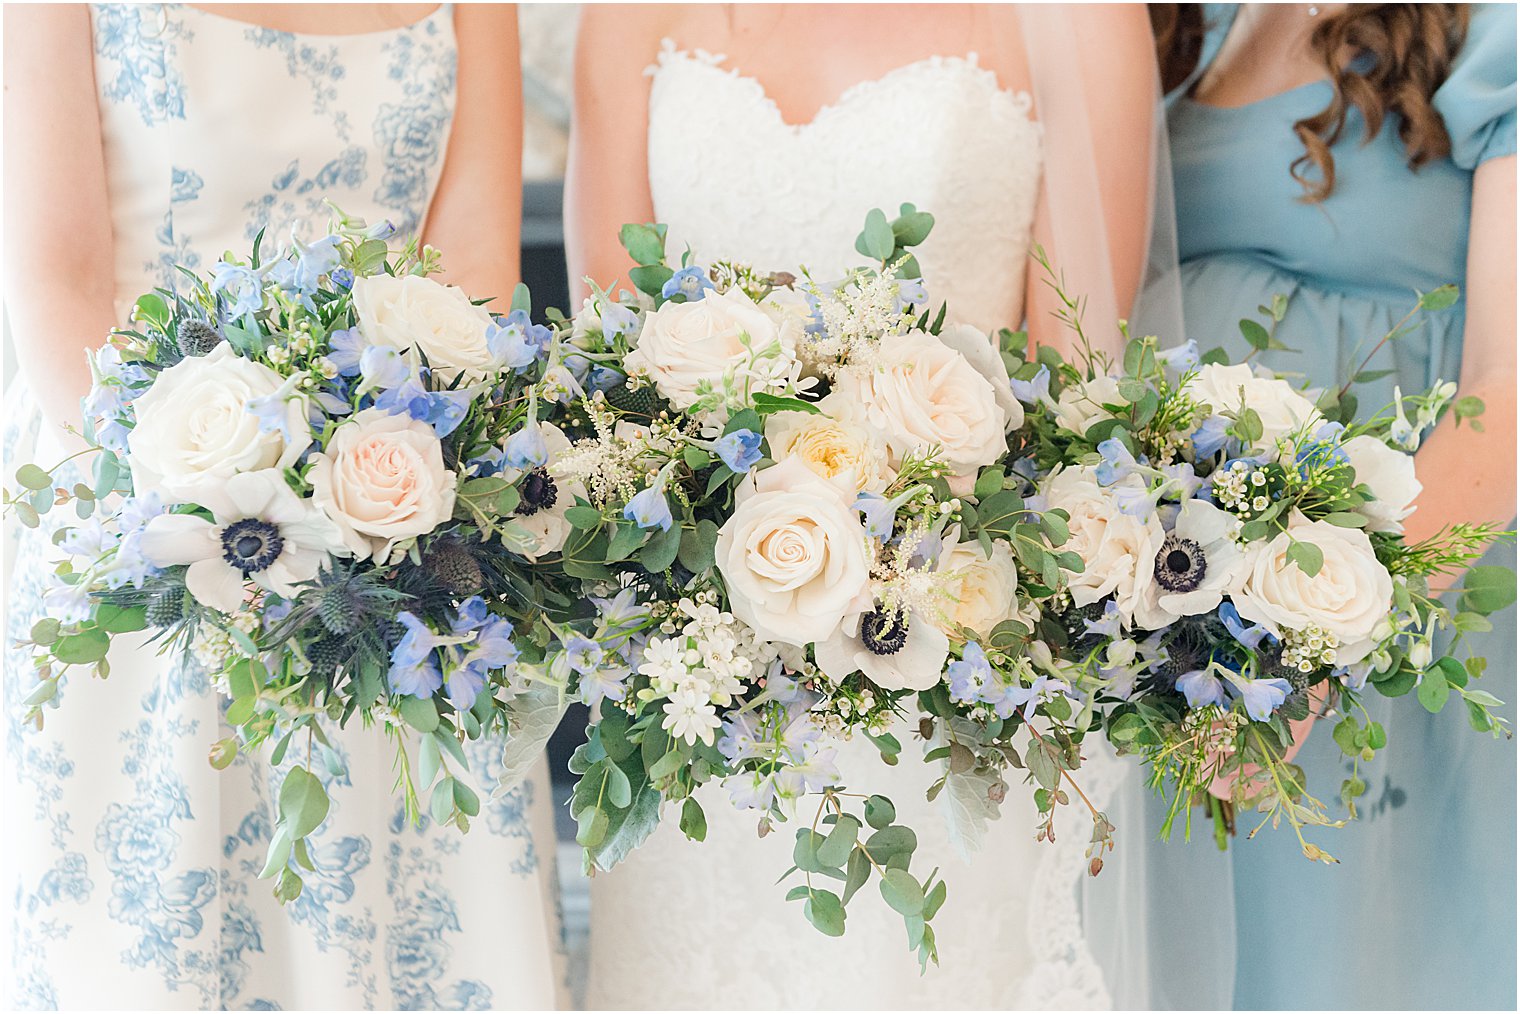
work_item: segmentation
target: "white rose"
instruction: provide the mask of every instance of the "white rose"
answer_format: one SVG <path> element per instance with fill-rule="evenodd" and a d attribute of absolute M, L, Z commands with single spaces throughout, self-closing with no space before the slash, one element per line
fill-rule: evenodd
<path fill-rule="evenodd" d="M 768 370 L 757 358 L 771 352 L 770 363 L 786 371 L 794 369 L 796 328 L 782 328 L 772 316 L 735 288 L 722 293 L 710 292 L 702 299 L 683 303 L 669 302 L 646 316 L 634 350 L 625 359 L 627 369 L 648 376 L 660 394 L 679 410 L 691 409 L 707 391 L 722 391 L 725 376 L 738 377 L 752 370 Z"/>
<path fill-rule="evenodd" d="M 311 441 L 304 398 L 295 397 L 284 404 L 282 428 L 260 433 L 260 420 L 249 411 L 249 402 L 276 394 L 285 380 L 269 367 L 240 356 L 224 342 L 204 357 L 188 357 L 161 373 L 152 387 L 134 402 L 138 422 L 128 437 L 129 459 L 136 494 L 158 493 L 167 502 L 198 502 L 198 496 L 215 491 L 232 475 L 268 468 L 283 469 L 293 465 Z"/>
<path fill-rule="evenodd" d="M 884 490 L 895 474 L 890 466 L 886 447 L 879 434 L 867 425 L 863 410 L 858 404 L 836 394 L 831 394 L 818 403 L 820 413 L 780 412 L 767 416 L 764 431 L 771 457 L 777 462 L 796 457 L 821 478 L 833 480 L 851 492 Z"/>
<path fill-rule="evenodd" d="M 965 324 L 945 325 L 939 336 L 943 343 L 960 353 L 991 386 L 997 401 L 1005 413 L 1005 432 L 1011 432 L 1024 424 L 1024 408 L 1012 391 L 1007 367 L 992 339 L 978 328 Z"/>
<path fill-rule="evenodd" d="M 1054 412 L 1058 425 L 1080 435 L 1085 435 L 1087 429 L 1099 421 L 1114 417 L 1103 405 L 1125 403 L 1118 393 L 1118 381 L 1114 377 L 1103 375 L 1085 382 L 1068 386 L 1058 395 Z"/>
<path fill-rule="evenodd" d="M 865 407 L 867 423 L 883 432 L 896 465 L 908 455 L 938 446 L 942 461 L 950 467 L 949 483 L 955 494 L 969 493 L 980 468 L 996 461 L 1007 451 L 1006 433 L 1008 417 L 993 388 L 962 354 L 927 332 L 911 332 L 883 344 L 875 368 L 841 374 L 839 389 L 845 397 L 857 400 Z"/>
<path fill-rule="evenodd" d="M 720 529 L 715 550 L 716 564 L 728 588 L 733 613 L 765 639 L 798 645 L 826 640 L 846 621 L 869 606 L 869 571 L 871 563 L 867 537 L 847 497 L 834 485 L 813 473 L 801 460 L 793 458 L 746 478 L 736 495 L 736 510 Z"/>
<path fill-rule="evenodd" d="M 947 610 L 949 623 L 942 625 L 949 634 L 955 626 L 969 628 L 986 638 L 999 623 L 1017 617 L 1017 572 L 1009 543 L 994 540 L 990 558 L 979 541 L 959 542 L 951 532 L 940 555 L 937 570 L 950 576 L 949 590 L 954 604 Z"/>
<path fill-rule="evenodd" d="M 1336 664 L 1347 667 L 1361 660 L 1378 644 L 1374 632 L 1392 609 L 1392 578 L 1377 559 L 1367 534 L 1359 529 L 1343 528 L 1324 521 L 1310 521 L 1295 511 L 1286 530 L 1269 542 L 1249 547 L 1241 584 L 1231 595 L 1242 618 L 1262 624 L 1275 635 L 1315 626 L 1339 639 Z M 1306 575 L 1286 554 L 1293 540 L 1314 545 L 1323 553 L 1323 565 L 1313 578 Z"/>
<path fill-rule="evenodd" d="M 1120 509 L 1111 492 L 1098 484 L 1093 466 L 1076 466 L 1057 471 L 1047 480 L 1044 490 L 1048 508 L 1061 508 L 1069 512 L 1070 539 L 1060 548 L 1080 555 L 1085 565 L 1081 574 L 1068 574 L 1068 583 L 1074 603 L 1082 607 L 1112 595 L 1126 625 L 1133 624 L 1137 613 L 1145 615 L 1157 554 L 1166 536 L 1156 512 L 1149 512 L 1143 517 L 1128 515 Z M 1141 481 L 1133 475 L 1124 481 Z"/>
<path fill-rule="evenodd" d="M 518 513 L 514 520 L 516 526 L 527 534 L 529 542 L 518 550 L 531 561 L 561 551 L 573 528 L 565 517 L 568 509 L 575 505 L 577 497 L 586 499 L 586 491 L 581 481 L 554 475 L 553 480 L 555 487 L 553 504 L 528 514 Z M 571 442 L 558 427 L 551 423 L 541 422 L 540 427 L 548 454 L 549 469 L 552 475 L 553 465 L 560 456 L 571 447 Z M 518 478 L 516 471 L 509 470 L 504 475 L 510 482 Z"/>
<path fill-rule="evenodd" d="M 430 426 L 404 415 L 390 415 L 376 408 L 362 411 L 340 425 L 324 451 L 312 456 L 314 465 L 308 476 L 316 505 L 339 526 L 345 543 L 361 560 L 372 556 L 380 565 L 390 562 L 399 544 L 434 530 L 451 517 L 455 502 L 455 474 L 444 467 L 440 442 Z"/>
<path fill-rule="evenodd" d="M 450 380 L 462 372 L 478 378 L 496 369 L 485 338 L 492 319 L 485 307 L 473 305 L 464 290 L 418 275 L 401 276 L 375 275 L 355 279 L 352 291 L 360 332 L 368 343 L 422 354 L 443 377 Z"/>
<path fill-rule="evenodd" d="M 1416 476 L 1414 458 L 1374 437 L 1362 434 L 1345 442 L 1342 446 L 1359 483 L 1366 485 L 1376 499 L 1361 509 L 1371 520 L 1369 528 L 1374 531 L 1403 533 L 1403 521 L 1414 512 L 1416 499 L 1423 488 Z"/>
<path fill-rule="evenodd" d="M 1303 428 L 1312 429 L 1324 420 L 1313 404 L 1284 380 L 1256 375 L 1248 365 L 1207 364 L 1202 366 L 1186 387 L 1187 394 L 1216 414 L 1226 411 L 1238 412 L 1245 408 L 1253 410 L 1261 420 L 1264 432 L 1260 445 L 1274 451 L 1279 439 Z"/>

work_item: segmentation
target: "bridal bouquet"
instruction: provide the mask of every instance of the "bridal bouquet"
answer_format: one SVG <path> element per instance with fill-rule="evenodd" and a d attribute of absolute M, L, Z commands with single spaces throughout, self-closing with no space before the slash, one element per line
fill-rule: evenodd
<path fill-rule="evenodd" d="M 663 227 L 630 225 L 622 231 L 639 291 L 615 299 L 599 289 L 562 329 L 563 361 L 590 391 L 576 436 L 530 418 L 512 439 L 535 446 L 566 505 L 562 566 L 592 588 L 622 588 L 602 614 L 612 629 L 648 617 L 623 654 L 573 650 L 565 673 L 597 717 L 572 766 L 580 776 L 571 805 L 590 864 L 608 870 L 654 830 L 662 801 L 680 801 L 680 828 L 700 841 L 707 823 L 694 789 L 719 780 L 735 806 L 754 809 L 764 828 L 795 813 L 803 795 L 817 794 L 817 813 L 800 815 L 790 870 L 804 879 L 790 890 L 814 925 L 832 936 L 844 932 L 846 903 L 873 876 L 925 962 L 936 957 L 930 921 L 946 895 L 944 881 L 908 872 L 917 839 L 884 796 L 843 792 L 834 758 L 841 738 L 866 736 L 892 764 L 903 747 L 891 729 L 923 700 L 949 723 L 974 710 L 992 731 L 982 738 L 1014 756 L 1013 733 L 1026 726 L 1041 741 L 1030 761 L 1054 794 L 1061 767 L 1094 717 L 1089 694 L 1053 676 L 1053 658 L 1033 641 L 1034 626 L 1064 567 L 1080 569 L 1080 559 L 1058 548 L 1067 535 L 1063 512 L 1035 510 L 1023 497 L 1034 488 L 1009 451 L 1024 420 L 999 347 L 983 333 L 931 313 L 909 249 L 926 235 L 933 219 L 907 205 L 895 222 L 874 211 L 856 246 L 875 263 L 828 285 L 726 263 L 667 265 Z M 952 736 L 929 756 L 962 773 L 978 763 Z M 993 776 L 980 785 L 999 799 L 1008 786 Z"/>
<path fill-rule="evenodd" d="M 179 296 L 160 290 L 138 300 L 131 324 L 92 356 L 94 387 L 86 402 L 94 481 L 78 481 L 73 461 L 48 470 L 25 464 L 6 503 L 30 526 L 48 511 L 71 503 L 77 516 L 58 526 L 55 540 L 65 555 L 46 598 L 48 614 L 31 629 L 39 681 L 27 700 L 34 721 L 72 672 L 107 676 L 112 638 L 148 629 L 168 652 L 190 656 L 229 700 L 224 718 L 238 733 L 211 746 L 211 763 L 219 768 L 269 742 L 268 763 L 283 769 L 276 825 L 264 873 L 285 901 L 298 895 L 311 864 L 305 842 L 330 808 L 324 782 L 343 767 L 326 731 L 354 720 L 382 725 L 397 749 L 397 778 L 408 815 L 466 828 L 480 808 L 463 744 L 509 733 L 500 788 L 524 773 L 561 714 L 563 695 L 541 675 L 573 653 L 625 651 L 634 626 L 611 628 L 578 612 L 579 581 L 531 562 L 560 545 L 571 491 L 559 496 L 541 468 L 544 446 L 513 438 L 531 417 L 581 393 L 578 381 L 546 356 L 553 334 L 529 321 L 525 292 L 502 317 L 427 276 L 438 268 L 435 250 L 387 246 L 389 230 L 340 217 L 334 233 L 269 260 L 223 261 L 208 280 L 190 275 Z"/>
<path fill-rule="evenodd" d="M 1106 683 L 1104 729 L 1114 747 L 1145 758 L 1155 788 L 1170 787 L 1164 835 L 1196 799 L 1209 804 L 1221 846 L 1237 811 L 1256 809 L 1275 826 L 1284 818 L 1294 827 L 1306 857 L 1332 863 L 1333 857 L 1304 838 L 1305 825 L 1341 825 L 1308 791 L 1305 772 L 1290 762 L 1290 747 L 1311 719 L 1335 719 L 1333 737 L 1353 763 L 1339 795 L 1351 815 L 1366 786 L 1357 769 L 1387 742 L 1383 727 L 1367 715 L 1363 694 L 1414 695 L 1432 713 L 1459 696 L 1475 729 L 1500 734 L 1496 698 L 1471 684 L 1483 672 L 1484 659 L 1456 656 L 1462 633 L 1490 629 L 1485 615 L 1515 601 L 1515 577 L 1507 568 L 1469 566 L 1498 534 L 1496 526 L 1457 524 L 1418 544 L 1401 537 L 1419 491 L 1412 456 L 1422 432 L 1450 409 L 1459 423 L 1483 411 L 1477 399 L 1454 400 L 1454 383 L 1394 402 L 1360 423 L 1351 389 L 1309 393 L 1250 363 L 1229 364 L 1221 351 L 1200 357 L 1195 342 L 1162 353 L 1150 338 L 1130 340 L 1119 365 L 1089 353 L 1068 365 L 1048 350 L 1016 372 L 1014 386 L 1028 408 L 1026 432 L 1040 478 L 1037 502 L 1069 519 L 1066 549 L 1082 558 L 1083 569 L 1064 576 L 1054 620 L 1063 659 Z M 1270 327 L 1247 319 L 1241 329 L 1254 348 L 1279 347 Z M 1449 286 L 1422 296 L 1414 313 L 1449 307 L 1457 292 Z M 1443 596 L 1436 588 L 1466 572 L 1462 586 Z M 1284 313 L 1280 302 L 1262 309 L 1271 325 Z M 1436 641 L 1444 631 L 1456 634 L 1443 648 Z"/>

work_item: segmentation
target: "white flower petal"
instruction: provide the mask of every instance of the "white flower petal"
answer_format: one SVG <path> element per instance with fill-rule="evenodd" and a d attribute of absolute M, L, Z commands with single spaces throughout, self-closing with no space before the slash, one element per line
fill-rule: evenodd
<path fill-rule="evenodd" d="M 194 597 L 206 606 L 228 613 L 238 612 L 245 599 L 244 581 L 240 572 L 219 559 L 204 559 L 191 564 L 185 575 L 186 586 Z"/>

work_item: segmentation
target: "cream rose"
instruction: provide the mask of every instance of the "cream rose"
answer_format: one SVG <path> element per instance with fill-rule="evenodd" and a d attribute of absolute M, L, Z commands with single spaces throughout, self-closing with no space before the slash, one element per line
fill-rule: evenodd
<path fill-rule="evenodd" d="M 1134 623 L 1137 613 L 1145 615 L 1156 557 L 1166 537 L 1162 524 L 1153 510 L 1141 518 L 1123 513 L 1112 494 L 1113 487 L 1100 487 L 1093 466 L 1076 466 L 1057 471 L 1047 480 L 1044 490 L 1047 506 L 1068 511 L 1070 538 L 1061 548 L 1079 555 L 1085 564 L 1083 573 L 1069 575 L 1068 582 L 1074 603 L 1082 607 L 1112 594 L 1126 625 Z M 1139 481 L 1136 476 L 1124 481 Z"/>
<path fill-rule="evenodd" d="M 991 557 L 986 553 L 979 541 L 959 542 L 953 532 L 948 534 L 936 568 L 950 578 L 949 590 L 954 602 L 946 611 L 948 622 L 941 625 L 950 634 L 956 626 L 969 628 L 986 638 L 999 623 L 1017 617 L 1017 573 L 1009 543 L 994 540 Z"/>
<path fill-rule="evenodd" d="M 404 415 L 390 415 L 378 409 L 366 409 L 339 426 L 325 450 L 312 456 L 314 465 L 308 477 L 313 486 L 313 502 L 340 527 L 344 542 L 361 560 L 372 557 L 380 564 L 390 563 L 401 543 L 430 532 L 451 517 L 455 502 L 455 474 L 444 467 L 440 443 L 430 426 Z"/>
<path fill-rule="evenodd" d="M 489 351 L 486 336 L 492 321 L 487 309 L 473 304 L 463 290 L 416 274 L 403 276 L 375 275 L 355 279 L 352 292 L 360 331 L 367 342 L 425 355 L 430 365 L 450 380 L 461 372 L 479 378 L 496 368 Z"/>
<path fill-rule="evenodd" d="M 1207 364 L 1201 367 L 1187 385 L 1186 392 L 1195 400 L 1217 414 L 1225 411 L 1238 412 L 1245 408 L 1253 410 L 1261 420 L 1263 428 L 1262 446 L 1275 451 L 1279 439 L 1306 427 L 1312 429 L 1324 420 L 1313 404 L 1284 380 L 1256 375 L 1248 365 Z"/>
<path fill-rule="evenodd" d="M 1094 423 L 1114 417 L 1103 405 L 1124 403 L 1118 392 L 1118 381 L 1114 377 L 1103 375 L 1082 383 L 1069 386 L 1062 391 L 1056 400 L 1054 414 L 1059 425 L 1082 436 Z"/>
<path fill-rule="evenodd" d="M 861 406 L 832 393 L 818 403 L 820 413 L 782 412 L 767 416 L 764 432 L 772 458 L 777 462 L 796 457 L 821 478 L 835 481 L 852 492 L 884 490 L 894 475 L 889 463 L 886 447 L 879 434 L 867 426 Z"/>
<path fill-rule="evenodd" d="M 1403 533 L 1403 521 L 1416 510 L 1415 501 L 1423 487 L 1417 478 L 1413 456 L 1391 447 L 1373 436 L 1361 435 L 1345 442 L 1342 447 L 1359 483 L 1366 485 L 1376 499 L 1361 509 L 1371 521 L 1369 528 L 1374 531 Z"/>
<path fill-rule="evenodd" d="M 779 369 L 784 376 L 795 370 L 796 327 L 785 327 L 740 291 L 731 288 L 725 292 L 709 292 L 703 299 L 681 303 L 667 303 L 646 316 L 634 350 L 624 360 L 628 370 L 649 376 L 657 391 L 679 410 L 691 409 L 710 391 L 722 391 L 725 376 L 739 377 L 747 373 L 771 376 Z M 769 359 L 762 361 L 762 353 L 769 353 Z"/>
<path fill-rule="evenodd" d="M 153 386 L 134 402 L 138 422 L 128 437 L 129 458 L 136 494 L 158 493 L 167 502 L 198 502 L 198 497 L 218 490 L 232 475 L 262 469 L 291 467 L 311 442 L 304 397 L 292 397 L 279 412 L 281 427 L 262 433 L 259 418 L 249 411 L 250 402 L 273 395 L 282 388 L 283 378 L 265 365 L 242 357 L 224 342 L 204 357 L 188 357 L 161 373 Z"/>
<path fill-rule="evenodd" d="M 793 458 L 751 475 L 739 489 L 734 513 L 720 529 L 715 550 L 716 564 L 728 588 L 732 611 L 763 639 L 797 645 L 825 641 L 838 631 L 845 621 L 869 607 L 869 570 L 871 562 L 867 538 L 856 513 L 838 487 L 814 474 L 800 459 Z"/>
<path fill-rule="evenodd" d="M 978 328 L 964 324 L 946 325 L 939 336 L 943 343 L 961 354 L 967 361 L 991 386 L 995 397 L 1005 414 L 1005 432 L 1012 432 L 1024 423 L 1024 410 L 1011 388 L 1007 367 L 993 340 Z"/>
<path fill-rule="evenodd" d="M 907 455 L 938 446 L 942 459 L 950 468 L 949 482 L 954 493 L 969 493 L 980 468 L 996 461 L 1007 449 L 1006 434 L 1008 417 L 993 388 L 962 354 L 927 332 L 912 332 L 884 343 L 874 369 L 842 374 L 838 389 L 864 406 L 867 423 L 883 432 L 894 463 L 900 463 Z"/>
<path fill-rule="evenodd" d="M 1285 532 L 1249 550 L 1242 579 L 1232 598 L 1241 617 L 1261 624 L 1276 636 L 1314 626 L 1338 638 L 1337 665 L 1347 666 L 1360 661 L 1376 646 L 1374 631 L 1392 609 L 1392 580 L 1386 568 L 1376 559 L 1369 537 L 1359 529 L 1343 528 L 1324 521 L 1310 521 L 1295 511 Z M 1293 541 L 1315 545 L 1323 555 L 1322 566 L 1313 578 L 1307 575 L 1286 554 Z"/>

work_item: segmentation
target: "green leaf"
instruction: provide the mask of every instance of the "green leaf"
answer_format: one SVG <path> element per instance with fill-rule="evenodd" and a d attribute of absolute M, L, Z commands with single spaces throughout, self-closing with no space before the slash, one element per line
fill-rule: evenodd
<path fill-rule="evenodd" d="M 281 824 L 276 826 L 266 854 L 266 864 L 258 875 L 259 879 L 265 879 L 284 869 L 291 853 L 293 841 L 289 828 Z"/>
<path fill-rule="evenodd" d="M 1364 528 L 1368 523 L 1368 519 L 1360 513 L 1349 511 L 1336 511 L 1325 515 L 1322 520 L 1339 527 L 1348 528 Z"/>
<path fill-rule="evenodd" d="M 683 539 L 683 527 L 673 523 L 669 529 L 662 531 L 656 531 L 640 552 L 640 563 L 651 572 L 657 574 L 668 570 L 677 557 Z"/>
<path fill-rule="evenodd" d="M 133 632 L 146 629 L 145 607 L 123 607 L 108 603 L 102 603 L 96 612 L 95 623 L 99 628 L 113 634 Z"/>
<path fill-rule="evenodd" d="M 820 864 L 828 868 L 837 868 L 844 865 L 854 848 L 861 825 L 856 818 L 848 814 L 839 816 L 834 827 L 817 850 L 817 857 Z"/>
<path fill-rule="evenodd" d="M 638 265 L 659 265 L 663 262 L 665 254 L 665 240 L 663 231 L 652 224 L 637 224 L 632 223 L 623 225 L 619 233 L 619 241 Z"/>
<path fill-rule="evenodd" d="M 110 637 L 105 631 L 95 628 L 88 628 L 77 633 L 60 637 L 52 647 L 52 654 L 58 661 L 68 664 L 88 664 L 98 662 L 107 655 L 110 644 Z"/>
<path fill-rule="evenodd" d="M 896 240 L 893 231 L 884 214 L 880 209 L 873 208 L 867 214 L 864 229 L 856 241 L 855 248 L 861 254 L 874 260 L 885 262 L 890 259 L 896 246 Z"/>
<path fill-rule="evenodd" d="M 1301 541 L 1292 541 L 1287 550 L 1287 559 L 1296 564 L 1304 575 L 1311 578 L 1317 575 L 1323 566 L 1323 552 L 1318 546 L 1312 543 Z"/>
<path fill-rule="evenodd" d="M 1047 790 L 1053 791 L 1059 785 L 1061 768 L 1053 752 L 1053 748 L 1046 743 L 1037 741 L 1031 744 L 1025 755 L 1025 760 L 1029 770 L 1039 784 Z"/>
<path fill-rule="evenodd" d="M 891 908 L 905 916 L 920 916 L 924 907 L 924 896 L 921 885 L 909 872 L 899 869 L 886 869 L 880 885 L 881 894 Z"/>
<path fill-rule="evenodd" d="M 1409 692 L 1414 686 L 1419 674 L 1406 666 L 1396 670 L 1384 679 L 1374 681 L 1374 685 L 1381 695 L 1392 698 L 1403 696 Z"/>
<path fill-rule="evenodd" d="M 632 792 L 631 783 L 626 773 L 609 759 L 606 763 L 606 777 L 605 788 L 606 798 L 616 809 L 625 809 L 632 803 Z"/>
<path fill-rule="evenodd" d="M 45 646 L 55 643 L 60 635 L 61 623 L 57 618 L 48 616 L 40 619 L 32 626 L 29 636 L 31 640 L 40 645 Z"/>
<path fill-rule="evenodd" d="M 1426 293 L 1421 294 L 1419 300 L 1419 309 L 1427 311 L 1437 311 L 1447 309 L 1458 301 L 1461 292 L 1456 286 L 1448 284 Z"/>
<path fill-rule="evenodd" d="M 717 525 L 709 519 L 701 519 L 693 529 L 686 529 L 682 533 L 678 556 L 683 566 L 689 571 L 700 574 L 710 569 L 714 563 L 714 552 L 719 530 Z"/>
<path fill-rule="evenodd" d="M 845 885 L 843 896 L 843 900 L 846 905 L 853 896 L 869 879 L 871 868 L 870 861 L 864 852 L 857 848 L 851 852 L 847 865 Z"/>
<path fill-rule="evenodd" d="M 880 795 L 871 795 L 866 801 L 864 807 L 864 814 L 867 822 L 872 828 L 880 830 L 892 824 L 896 817 L 895 807 L 889 799 Z"/>
<path fill-rule="evenodd" d="M 792 862 L 802 871 L 812 873 L 819 873 L 825 868 L 818 855 L 818 849 L 825 842 L 825 837 L 805 827 L 797 830 Z"/>
<path fill-rule="evenodd" d="M 1437 667 L 1433 666 L 1426 671 L 1416 691 L 1416 695 L 1422 706 L 1431 713 L 1438 713 L 1443 709 L 1451 689 L 1444 673 Z"/>
<path fill-rule="evenodd" d="M 796 411 L 808 414 L 820 414 L 821 410 L 813 403 L 797 398 L 777 396 L 764 393 L 755 393 L 752 397 L 756 412 L 761 416 L 790 411 Z"/>
<path fill-rule="evenodd" d="M 520 310 L 531 315 L 532 303 L 530 290 L 526 284 L 519 282 L 514 288 L 510 305 L 511 312 Z"/>
<path fill-rule="evenodd" d="M 698 801 L 693 797 L 688 797 L 683 804 L 679 825 L 682 832 L 691 840 L 700 842 L 705 840 L 707 832 L 707 824 L 704 811 Z"/>
<path fill-rule="evenodd" d="M 330 805 L 327 793 L 320 780 L 305 768 L 293 767 L 287 773 L 282 783 L 279 795 L 279 811 L 281 824 L 290 830 L 292 838 L 304 838 L 313 832 L 325 819 Z"/>
<path fill-rule="evenodd" d="M 421 732 L 430 733 L 438 728 L 440 719 L 436 706 L 431 698 L 423 698 L 407 695 L 401 698 L 397 710 L 406 723 Z"/>
<path fill-rule="evenodd" d="M 16 469 L 16 482 L 29 489 L 36 490 L 43 490 L 52 488 L 52 476 L 41 468 L 33 464 L 25 464 Z"/>
<path fill-rule="evenodd" d="M 50 700 L 56 695 L 58 688 L 58 682 L 56 678 L 41 679 L 32 690 L 22 701 L 23 707 L 36 707 Z"/>
<path fill-rule="evenodd" d="M 845 910 L 839 897 L 828 890 L 813 889 L 804 906 L 804 912 L 810 923 L 821 932 L 829 936 L 836 937 L 843 936 L 845 929 Z"/>
<path fill-rule="evenodd" d="M 454 778 L 453 783 L 453 799 L 455 807 L 461 812 L 470 817 L 478 816 L 480 808 L 480 803 L 478 795 L 460 779 Z"/>
<path fill-rule="evenodd" d="M 941 880 L 926 894 L 923 910 L 923 918 L 927 920 L 932 919 L 942 905 L 947 895 L 947 890 L 945 881 Z"/>
<path fill-rule="evenodd" d="M 911 828 L 901 825 L 892 825 L 874 832 L 867 840 L 865 846 L 872 859 L 880 865 L 886 865 L 889 858 L 901 855 L 909 855 L 916 850 L 918 842 L 916 835 Z"/>
<path fill-rule="evenodd" d="M 673 270 L 663 265 L 634 267 L 628 272 L 630 281 L 641 291 L 653 297 L 659 296 L 664 285 L 674 274 Z"/>
<path fill-rule="evenodd" d="M 594 849 L 605 841 L 610 824 L 610 818 L 605 810 L 593 807 L 583 811 L 578 821 L 576 841 L 587 849 Z"/>
<path fill-rule="evenodd" d="M 565 517 L 575 529 L 589 531 L 598 528 L 602 522 L 602 516 L 600 512 L 589 506 L 577 505 L 568 508 L 565 512 Z"/>
<path fill-rule="evenodd" d="M 1487 616 L 1516 602 L 1516 574 L 1507 567 L 1484 565 L 1473 567 L 1466 576 L 1463 583 L 1462 601 L 1465 609 Z"/>
<path fill-rule="evenodd" d="M 900 215 L 891 222 L 896 247 L 909 247 L 921 245 L 928 237 L 933 227 L 935 220 L 932 214 L 917 210 L 914 205 L 904 203 L 900 208 Z"/>
<path fill-rule="evenodd" d="M 625 859 L 632 850 L 643 844 L 658 825 L 661 796 L 641 775 L 632 778 L 634 789 L 634 798 L 631 806 L 610 816 L 605 836 L 597 846 L 586 846 L 594 865 L 606 872 Z"/>
<path fill-rule="evenodd" d="M 608 563 L 624 560 L 643 544 L 648 536 L 648 532 L 630 521 L 619 521 L 605 557 Z"/>
<path fill-rule="evenodd" d="M 974 485 L 973 494 L 979 502 L 1002 490 L 1006 475 L 1005 471 L 1001 467 L 995 466 L 988 466 L 981 470 Z"/>
<path fill-rule="evenodd" d="M 1252 348 L 1258 351 L 1266 351 L 1270 345 L 1270 335 L 1266 328 L 1256 321 L 1248 319 L 1242 319 L 1239 323 L 1239 328 L 1243 337 Z"/>

